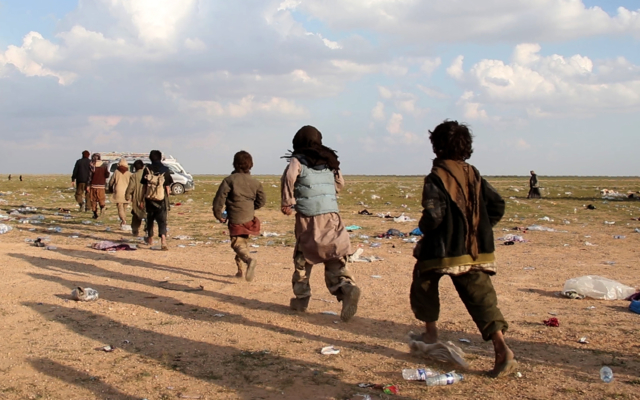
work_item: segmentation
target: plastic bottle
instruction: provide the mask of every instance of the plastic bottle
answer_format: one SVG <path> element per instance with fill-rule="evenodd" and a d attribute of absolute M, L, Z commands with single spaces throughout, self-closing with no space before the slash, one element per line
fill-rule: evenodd
<path fill-rule="evenodd" d="M 402 374 L 404 379 L 411 381 L 424 381 L 428 378 L 437 376 L 439 374 L 428 368 L 426 369 L 403 369 Z"/>
<path fill-rule="evenodd" d="M 613 373 L 611 369 L 607 366 L 605 366 L 601 368 L 600 372 L 600 376 L 603 382 L 608 383 L 610 383 L 613 379 Z"/>
<path fill-rule="evenodd" d="M 430 377 L 426 379 L 426 386 L 444 386 L 454 384 L 458 382 L 463 380 L 463 375 L 455 373 L 453 370 L 452 372 L 444 374 L 439 375 L 434 377 Z"/>

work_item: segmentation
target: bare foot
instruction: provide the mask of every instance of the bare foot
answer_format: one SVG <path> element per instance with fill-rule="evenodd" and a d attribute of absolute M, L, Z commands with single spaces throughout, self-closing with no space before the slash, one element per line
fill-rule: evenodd
<path fill-rule="evenodd" d="M 495 378 L 505 376 L 514 372 L 517 368 L 518 364 L 516 360 L 515 361 L 515 356 L 511 349 L 505 346 L 506 347 L 496 352 L 494 369 L 489 372 L 489 375 Z"/>

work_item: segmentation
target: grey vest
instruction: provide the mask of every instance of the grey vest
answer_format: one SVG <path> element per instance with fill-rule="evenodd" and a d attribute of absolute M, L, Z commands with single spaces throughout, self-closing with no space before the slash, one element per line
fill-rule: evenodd
<path fill-rule="evenodd" d="M 327 168 L 320 170 L 312 169 L 301 163 L 301 172 L 296 181 L 294 187 L 294 193 L 296 200 L 296 211 L 310 217 L 334 212 L 339 213 L 336 194 L 334 172 Z"/>

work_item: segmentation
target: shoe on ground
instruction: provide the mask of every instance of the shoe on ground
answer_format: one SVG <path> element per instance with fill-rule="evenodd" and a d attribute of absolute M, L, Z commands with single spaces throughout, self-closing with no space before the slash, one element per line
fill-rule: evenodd
<path fill-rule="evenodd" d="M 290 301 L 290 309 L 295 311 L 302 312 L 306 312 L 310 300 L 310 296 L 305 298 L 292 298 Z"/>
<path fill-rule="evenodd" d="M 349 321 L 356 313 L 361 292 L 359 287 L 352 285 L 347 285 L 342 287 L 343 296 L 342 303 L 341 320 L 345 322 Z"/>
<path fill-rule="evenodd" d="M 251 259 L 248 264 L 248 266 L 246 272 L 246 281 L 250 282 L 254 280 L 255 274 L 255 270 L 257 265 L 257 261 L 255 259 Z"/>
<path fill-rule="evenodd" d="M 243 272 L 239 270 L 235 275 L 236 278 L 243 278 Z"/>

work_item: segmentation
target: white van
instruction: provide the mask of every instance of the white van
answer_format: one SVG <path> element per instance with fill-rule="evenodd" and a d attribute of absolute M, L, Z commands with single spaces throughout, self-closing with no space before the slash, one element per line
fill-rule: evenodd
<path fill-rule="evenodd" d="M 177 160 L 171 156 L 163 157 L 162 163 L 169 168 L 174 182 L 171 187 L 171 193 L 174 195 L 179 195 L 195 189 L 195 184 L 192 175 L 188 174 Z M 137 160 L 141 160 L 146 166 L 151 164 L 147 153 L 135 153 L 113 152 L 100 152 L 101 158 L 108 165 L 108 169 L 111 174 L 115 173 L 120 159 L 124 158 L 128 164 L 131 172 L 135 172 L 132 164 Z"/>

